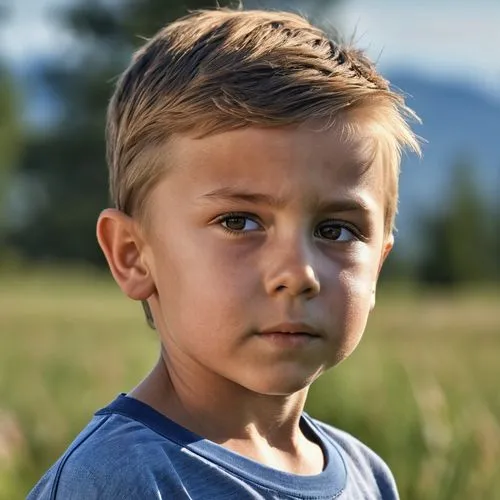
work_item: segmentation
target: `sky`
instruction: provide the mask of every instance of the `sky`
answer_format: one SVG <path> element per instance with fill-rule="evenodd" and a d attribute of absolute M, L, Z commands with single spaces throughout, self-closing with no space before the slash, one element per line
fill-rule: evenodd
<path fill-rule="evenodd" d="M 361 47 L 367 49 L 370 56 L 379 60 L 380 68 L 395 68 L 416 69 L 434 78 L 462 80 L 500 98 L 500 0 L 350 0 L 346 0 L 338 18 L 345 33 L 357 32 L 355 39 Z"/>
<path fill-rule="evenodd" d="M 413 70 L 434 79 L 458 79 L 500 99 L 500 0 L 344 0 L 339 8 L 330 17 L 333 25 L 340 26 L 341 31 L 348 36 L 355 32 L 355 41 L 373 58 L 377 60 L 382 70 L 403 68 Z M 70 4 L 73 0 L 0 0 L 0 4 L 6 4 L 13 13 L 0 29 L 0 55 L 19 64 L 36 56 L 56 55 L 71 43 L 71 37 L 61 29 L 53 12 L 57 6 Z"/>

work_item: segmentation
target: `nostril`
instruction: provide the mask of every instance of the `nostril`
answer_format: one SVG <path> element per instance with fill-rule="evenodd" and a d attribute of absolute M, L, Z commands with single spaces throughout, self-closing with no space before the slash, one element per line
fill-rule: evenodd
<path fill-rule="evenodd" d="M 300 290 L 298 289 L 294 291 L 294 287 L 290 287 L 286 285 L 280 285 L 275 288 L 276 293 L 277 292 L 282 292 L 288 290 L 293 294 L 300 295 L 310 295 L 315 291 L 315 287 L 310 286 L 301 288 Z"/>

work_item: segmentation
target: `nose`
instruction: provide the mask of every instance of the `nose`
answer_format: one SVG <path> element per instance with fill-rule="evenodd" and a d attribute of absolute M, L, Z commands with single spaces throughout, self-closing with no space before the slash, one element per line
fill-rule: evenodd
<path fill-rule="evenodd" d="M 287 295 L 293 297 L 301 296 L 307 299 L 313 298 L 319 294 L 320 290 L 320 282 L 317 273 L 313 264 L 312 252 L 305 243 L 289 242 L 278 250 L 274 256 L 269 255 L 269 269 L 265 285 L 267 294 L 273 296 L 280 295 Z"/>

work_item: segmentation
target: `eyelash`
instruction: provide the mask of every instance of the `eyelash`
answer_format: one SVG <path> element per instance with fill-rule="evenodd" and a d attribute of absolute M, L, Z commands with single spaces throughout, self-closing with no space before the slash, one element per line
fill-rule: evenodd
<path fill-rule="evenodd" d="M 242 218 L 251 220 L 260 226 L 262 225 L 257 217 L 248 213 L 236 212 L 232 212 L 221 215 L 214 220 L 214 223 L 218 224 L 225 232 L 233 236 L 241 237 L 246 235 L 250 232 L 255 232 L 253 231 L 233 230 L 226 227 L 222 223 L 232 218 Z M 364 237 L 358 229 L 351 224 L 341 221 L 330 220 L 326 221 L 323 221 L 322 224 L 326 222 L 334 223 L 334 226 L 345 229 L 351 232 L 355 239 L 359 241 L 366 241 L 366 237 Z M 317 227 L 313 233 L 316 235 Z M 321 227 L 321 223 L 317 228 Z M 330 241 L 334 242 L 337 240 L 332 240 Z"/>
<path fill-rule="evenodd" d="M 347 223 L 343 221 L 339 221 L 331 219 L 327 221 L 324 221 L 315 229 L 314 234 L 316 237 L 316 233 L 323 223 L 328 222 L 334 227 L 348 230 L 352 235 L 356 241 L 366 241 L 366 238 L 362 235 L 358 229 L 351 224 Z M 327 238 L 321 238 L 327 241 L 336 242 L 340 242 L 337 240 L 330 240 Z"/>
<path fill-rule="evenodd" d="M 232 213 L 227 213 L 216 218 L 214 221 L 217 224 L 227 233 L 233 236 L 239 236 L 237 237 L 245 236 L 249 231 L 238 231 L 227 228 L 222 223 L 233 218 L 242 218 L 251 220 L 260 226 L 262 225 L 257 218 L 251 214 L 239 212 L 230 212 Z"/>

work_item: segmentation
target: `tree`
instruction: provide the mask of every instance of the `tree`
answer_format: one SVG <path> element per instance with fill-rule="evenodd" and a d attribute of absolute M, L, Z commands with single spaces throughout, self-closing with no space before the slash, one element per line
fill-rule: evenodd
<path fill-rule="evenodd" d="M 95 223 L 99 210 L 108 205 L 104 136 L 105 112 L 115 79 L 125 67 L 134 48 L 143 43 L 143 37 L 150 36 L 166 23 L 186 13 L 187 9 L 213 7 L 217 0 L 125 0 L 118 3 L 101 0 L 80 0 L 78 4 L 61 13 L 61 19 L 73 31 L 80 43 L 77 49 L 67 54 L 66 58 L 46 70 L 46 78 L 55 93 L 61 100 L 64 111 L 60 122 L 50 132 L 31 139 L 25 150 L 22 161 L 23 172 L 38 182 L 46 192 L 45 203 L 39 204 L 31 211 L 33 215 L 25 226 L 11 236 L 12 242 L 29 257 L 37 259 L 58 259 L 81 260 L 93 263 L 102 263 L 103 259 L 95 241 Z M 265 2 L 256 0 L 248 6 L 263 6 Z M 317 5 L 324 4 L 326 0 L 316 0 Z"/>
<path fill-rule="evenodd" d="M 498 254 L 495 253 L 495 232 L 491 208 L 485 204 L 476 186 L 473 176 L 473 163 L 465 159 L 459 159 L 456 163 L 450 183 L 450 192 L 443 196 L 443 209 L 435 215 L 424 217 L 419 230 L 427 242 L 419 268 L 419 277 L 422 282 L 435 285 L 458 285 L 495 279 Z"/>
<path fill-rule="evenodd" d="M 16 95 L 14 83 L 11 76 L 4 65 L 0 61 L 0 248 L 2 247 L 3 237 L 6 226 L 6 222 L 4 216 L 7 190 L 15 168 L 17 164 L 18 155 L 20 151 L 21 133 L 19 115 L 18 96 Z M 0 4 L 0 23 L 6 13 L 5 9 Z"/>
<path fill-rule="evenodd" d="M 1 153 L 0 158 L 0 207 L 3 206 L 4 197 L 10 176 L 16 163 L 17 155 L 19 151 L 20 137 L 20 126 L 18 116 L 17 96 L 15 94 L 13 82 L 11 77 L 5 68 L 0 67 L 0 149 Z"/>

